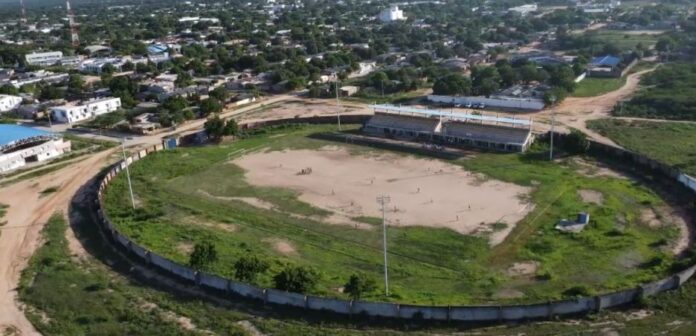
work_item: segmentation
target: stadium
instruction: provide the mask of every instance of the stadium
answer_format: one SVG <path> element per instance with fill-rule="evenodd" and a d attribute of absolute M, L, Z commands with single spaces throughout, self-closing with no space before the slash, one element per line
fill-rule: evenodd
<path fill-rule="evenodd" d="M 70 141 L 64 141 L 61 135 L 46 132 L 36 129 L 28 127 L 16 125 L 0 125 L 0 173 L 6 173 L 34 162 L 42 162 L 52 159 L 70 151 L 71 147 Z"/>
<path fill-rule="evenodd" d="M 148 262 L 161 264 L 168 271 L 197 283 L 203 276 L 229 282 L 223 287 L 228 291 L 237 281 L 253 297 L 275 293 L 277 276 L 290 266 L 304 267 L 317 278 L 302 294 L 304 305 L 310 296 L 331 299 L 351 299 L 344 289 L 349 278 L 358 273 L 375 280 L 376 287 L 359 298 L 368 302 L 390 302 L 402 305 L 500 305 L 570 300 L 584 309 L 593 305 L 573 298 L 627 289 L 668 276 L 677 254 L 681 253 L 679 219 L 671 215 L 669 203 L 637 181 L 588 157 L 561 156 L 555 163 L 547 162 L 547 145 L 532 140 L 531 121 L 374 105 L 375 115 L 346 117 L 341 131 L 325 117 L 309 120 L 290 119 L 267 126 L 247 127 L 240 139 L 207 146 L 141 152 L 129 167 L 134 198 L 130 198 L 125 174 L 111 173 L 102 185 L 101 204 L 107 228 L 117 242 L 139 256 L 145 255 Z M 194 249 L 204 241 L 215 245 L 217 259 L 197 272 L 187 268 Z M 249 255 L 264 261 L 269 266 L 251 278 L 239 279 L 234 264 Z M 580 213 L 593 214 L 583 231 L 570 233 L 558 230 L 557 226 Z M 388 262 L 389 283 L 383 282 L 385 258 Z M 444 147 L 458 155 L 442 157 Z M 408 143 L 427 144 L 416 151 Z"/>

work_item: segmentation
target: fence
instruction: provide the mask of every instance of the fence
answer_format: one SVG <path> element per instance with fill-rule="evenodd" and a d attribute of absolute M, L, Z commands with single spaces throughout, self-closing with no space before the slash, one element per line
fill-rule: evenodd
<path fill-rule="evenodd" d="M 533 98 L 526 99 L 522 98 L 491 98 L 472 96 L 451 96 L 429 95 L 427 99 L 432 102 L 444 104 L 456 104 L 460 105 L 473 104 L 483 104 L 487 107 L 511 110 L 528 111 L 537 111 L 541 110 L 545 107 L 545 103 L 541 99 Z"/>
<path fill-rule="evenodd" d="M 125 168 L 122 162 L 112 168 L 101 181 L 98 190 L 98 206 L 97 215 L 100 220 L 99 224 L 105 234 L 116 247 L 129 254 L 143 264 L 170 275 L 179 280 L 232 296 L 242 297 L 272 304 L 299 308 L 314 311 L 331 312 L 335 314 L 423 320 L 481 322 L 513 321 L 531 319 L 547 319 L 556 316 L 584 314 L 631 303 L 643 297 L 678 288 L 696 273 L 696 265 L 666 278 L 621 291 L 596 296 L 534 304 L 491 306 L 425 306 L 394 303 L 368 302 L 314 296 L 271 289 L 265 289 L 197 271 L 149 251 L 130 240 L 115 229 L 104 212 L 104 202 L 103 193 L 109 182 Z M 685 175 L 666 165 L 637 154 L 613 147 L 592 142 L 591 147 L 592 152 L 613 157 L 617 156 L 634 163 L 641 168 L 660 174 L 665 179 L 680 183 Z M 253 127 L 301 122 L 324 123 L 334 123 L 335 117 L 317 117 L 279 120 L 254 124 Z M 163 150 L 164 146 L 158 145 L 133 155 L 127 162 L 134 162 L 152 153 Z M 352 116 L 352 122 L 364 120 L 367 116 Z M 689 177 L 687 186 L 693 192 L 694 180 Z"/>

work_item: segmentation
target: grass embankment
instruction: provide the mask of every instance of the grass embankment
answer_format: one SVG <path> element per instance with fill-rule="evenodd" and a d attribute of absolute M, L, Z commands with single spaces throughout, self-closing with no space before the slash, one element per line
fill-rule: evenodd
<path fill-rule="evenodd" d="M 696 120 L 696 64 L 688 63 L 671 63 L 660 67 L 654 71 L 642 77 L 640 82 L 641 88 L 629 101 L 615 107 L 612 113 L 616 116 L 679 120 Z"/>
<path fill-rule="evenodd" d="M 422 335 L 433 333 L 451 333 L 470 326 L 422 326 L 395 324 L 396 330 L 388 330 L 383 327 L 362 325 L 361 319 L 350 321 L 338 319 L 327 320 L 315 319 L 306 314 L 293 318 L 277 318 L 248 315 L 243 308 L 221 307 L 194 299 L 176 297 L 125 278 L 88 255 L 79 258 L 71 257 L 64 235 L 67 226 L 61 215 L 55 215 L 47 224 L 42 233 L 44 243 L 36 252 L 23 272 L 19 289 L 19 299 L 27 305 L 26 314 L 35 327 L 44 335 L 199 335 L 204 334 L 233 335 L 254 335 L 247 326 L 243 331 L 238 322 L 244 321 L 263 334 L 296 336 L 315 335 Z M 487 328 L 474 330 L 479 335 L 523 334 L 532 335 L 579 334 L 593 335 L 613 330 L 631 335 L 642 335 L 668 332 L 672 335 L 692 335 L 696 333 L 696 302 L 696 282 L 690 281 L 682 289 L 645 300 L 645 308 L 650 313 L 643 319 L 628 318 L 628 314 L 607 312 L 571 323 L 561 322 L 549 322 Z M 79 225 L 91 231 L 82 233 L 102 250 L 91 252 L 112 263 L 120 264 L 119 256 L 109 252 L 108 245 L 95 238 L 96 225 L 88 220 L 88 216 L 82 216 Z M 397 329 L 414 329 L 410 332 L 401 332 Z"/>
<path fill-rule="evenodd" d="M 593 97 L 603 95 L 620 89 L 626 84 L 627 76 L 638 72 L 656 67 L 657 63 L 643 61 L 639 61 L 632 67 L 626 75 L 620 78 L 587 78 L 578 83 L 572 95 L 574 97 Z"/>
<path fill-rule="evenodd" d="M 634 49 L 638 44 L 642 44 L 644 47 L 649 48 L 656 44 L 661 35 L 654 34 L 628 34 L 627 32 L 619 30 L 600 30 L 596 31 L 592 31 L 585 34 L 594 37 L 598 40 L 613 45 L 622 50 L 627 50 Z"/>
<path fill-rule="evenodd" d="M 364 298 L 371 300 L 385 300 L 427 304 L 456 304 L 499 301 L 534 301 L 559 298 L 579 292 L 591 293 L 628 287 L 664 276 L 671 263 L 665 243 L 676 238 L 676 230 L 671 228 L 652 228 L 641 222 L 640 214 L 643 209 L 663 207 L 664 203 L 651 191 L 632 181 L 606 177 L 586 176 L 579 172 L 585 168 L 571 159 L 553 165 L 538 158 L 543 148 L 536 148 L 532 154 L 477 154 L 475 159 L 451 161 L 472 171 L 484 173 L 492 178 L 532 187 L 531 199 L 536 208 L 519 223 L 507 240 L 491 249 L 486 237 L 462 235 L 450 230 L 421 227 L 389 228 L 391 298 L 385 298 L 377 291 Z M 132 166 L 133 187 L 140 206 L 134 214 L 131 209 L 124 176 L 118 176 L 106 193 L 107 212 L 122 232 L 150 249 L 181 263 L 187 263 L 189 250 L 196 242 L 209 241 L 217 246 L 219 260 L 209 267 L 211 272 L 230 278 L 234 277 L 233 265 L 241 256 L 255 254 L 271 262 L 270 270 L 260 275 L 254 283 L 261 286 L 272 286 L 271 277 L 287 263 L 314 267 L 322 272 L 321 281 L 312 293 L 346 298 L 339 290 L 353 272 L 362 271 L 377 279 L 381 279 L 382 265 L 381 232 L 323 223 L 323 219 L 329 212 L 299 201 L 295 191 L 277 188 L 254 187 L 245 182 L 243 170 L 227 161 L 254 150 L 308 149 L 337 144 L 308 138 L 309 134 L 334 129 L 333 125 L 275 130 L 233 143 L 199 148 L 185 148 L 158 153 Z M 560 233 L 553 228 L 561 218 L 573 218 L 578 211 L 590 211 L 593 221 L 582 233 L 573 235 Z M 517 261 L 537 261 L 541 266 L 535 274 L 519 277 L 509 275 L 507 269 Z M 224 197 L 257 197 L 274 205 L 275 210 L 266 210 Z M 600 192 L 604 200 L 601 205 L 585 203 L 577 193 L 580 188 Z M 296 248 L 292 254 L 277 253 L 268 242 L 280 238 Z M 347 146 L 356 155 L 377 152 L 364 147 Z M 359 218 L 362 223 L 378 224 L 374 218 Z M 503 293 L 512 293 L 515 298 L 502 299 Z M 205 193 L 219 198 L 206 197 Z"/>
<path fill-rule="evenodd" d="M 629 150 L 640 153 L 657 160 L 671 165 L 691 175 L 696 175 L 696 123 L 661 122 L 641 121 L 631 121 L 616 119 L 602 119 L 589 121 L 587 125 L 590 128 L 611 139 L 621 146 Z"/>

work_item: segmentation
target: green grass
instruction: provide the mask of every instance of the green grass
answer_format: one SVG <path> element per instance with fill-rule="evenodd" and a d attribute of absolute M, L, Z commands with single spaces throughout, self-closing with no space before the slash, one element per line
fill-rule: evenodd
<path fill-rule="evenodd" d="M 606 30 L 600 30 L 587 33 L 589 35 L 594 36 L 600 41 L 611 44 L 622 50 L 634 49 L 640 42 L 646 47 L 650 47 L 657 43 L 660 35 L 641 34 L 642 35 L 628 34 L 624 31 Z"/>
<path fill-rule="evenodd" d="M 696 175 L 696 124 L 692 123 L 637 121 L 630 121 L 614 119 L 601 119 L 588 122 L 588 127 L 611 139 L 626 149 L 640 153 L 657 160 L 671 165 L 691 175 Z"/>
<path fill-rule="evenodd" d="M 577 84 L 575 90 L 572 94 L 573 97 L 592 97 L 601 95 L 620 89 L 626 82 L 626 77 L 622 77 L 620 78 L 587 78 Z"/>
<path fill-rule="evenodd" d="M 531 196 L 536 208 L 514 228 L 511 235 L 500 245 L 490 249 L 486 237 L 460 235 L 452 230 L 421 227 L 389 227 L 391 297 L 385 298 L 378 291 L 365 296 L 369 300 L 384 300 L 426 304 L 453 304 L 499 302 L 495 294 L 502 290 L 514 290 L 524 294 L 524 298 L 506 300 L 511 302 L 559 299 L 566 290 L 577 285 L 585 285 L 595 293 L 628 287 L 664 276 L 672 260 L 663 250 L 649 247 L 659 241 L 670 241 L 676 237 L 676 229 L 653 229 L 641 223 L 638 216 L 642 209 L 662 206 L 663 202 L 650 190 L 632 181 L 603 177 L 586 177 L 570 159 L 558 165 L 536 159 L 545 148 L 536 148 L 530 155 L 478 153 L 475 160 L 464 159 L 451 162 L 493 178 L 534 188 Z M 253 187 L 245 181 L 242 169 L 225 162 L 245 151 L 315 148 L 337 144 L 306 137 L 313 133 L 332 130 L 334 126 L 312 126 L 263 131 L 259 134 L 237 142 L 199 148 L 182 148 L 152 155 L 132 166 L 133 187 L 141 207 L 135 213 L 131 210 L 124 177 L 120 176 L 112 182 L 106 194 L 107 212 L 121 232 L 160 254 L 182 263 L 188 262 L 188 254 L 181 246 L 203 241 L 212 241 L 218 249 L 219 260 L 209 267 L 211 272 L 233 278 L 232 264 L 242 255 L 255 254 L 271 262 L 270 270 L 256 278 L 257 286 L 272 286 L 271 277 L 287 263 L 310 266 L 320 270 L 323 278 L 312 293 L 344 298 L 338 290 L 353 272 L 362 271 L 379 280 L 382 266 L 381 232 L 323 223 L 322 219 L 328 212 L 300 201 L 296 192 L 279 188 Z M 593 220 L 586 230 L 576 235 L 559 233 L 552 228 L 559 219 L 573 217 L 578 211 L 590 211 Z M 509 277 L 506 271 L 514 262 L 536 260 L 542 265 L 539 272 L 550 276 L 549 280 L 522 279 Z M 236 201 L 204 197 L 198 190 L 217 196 L 256 197 L 274 205 L 276 210 L 264 210 Z M 602 192 L 605 200 L 603 205 L 584 204 L 576 192 L 579 188 Z M 266 241 L 273 238 L 286 239 L 296 248 L 296 254 L 283 255 L 271 249 Z M 652 267 L 624 267 L 621 262 L 630 255 L 641 264 L 655 258 L 664 258 L 666 263 Z M 354 155 L 371 154 L 377 150 L 347 145 Z M 355 219 L 374 225 L 379 222 L 374 218 Z M 304 219 L 289 214 L 309 216 L 313 219 Z"/>

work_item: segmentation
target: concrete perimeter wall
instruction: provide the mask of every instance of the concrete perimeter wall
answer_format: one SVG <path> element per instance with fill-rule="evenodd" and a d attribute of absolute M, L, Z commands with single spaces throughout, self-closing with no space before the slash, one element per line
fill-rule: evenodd
<path fill-rule="evenodd" d="M 696 273 L 696 265 L 667 278 L 625 290 L 596 296 L 534 304 L 494 306 L 432 306 L 404 305 L 396 303 L 367 302 L 310 296 L 304 294 L 287 292 L 274 289 L 265 289 L 197 271 L 152 252 L 125 237 L 116 230 L 104 212 L 104 202 L 103 193 L 108 183 L 126 166 L 120 161 L 103 178 L 98 187 L 98 207 L 97 214 L 104 233 L 116 247 L 146 265 L 177 279 L 233 296 L 258 300 L 263 302 L 315 311 L 331 312 L 336 314 L 422 320 L 487 322 L 550 318 L 556 316 L 584 314 L 631 303 L 640 298 L 675 289 L 682 285 Z M 617 157 L 626 162 L 632 162 L 641 169 L 658 173 L 666 180 L 682 184 L 690 190 L 695 191 L 696 182 L 690 177 L 684 183 L 684 174 L 666 165 L 637 154 L 613 147 L 592 142 L 590 151 L 596 154 Z M 246 128 L 293 123 L 335 123 L 335 117 L 287 119 L 242 126 Z M 164 146 L 158 145 L 140 152 L 126 162 L 134 162 L 152 153 L 164 150 Z M 370 116 L 351 116 L 341 120 L 347 123 L 364 122 Z"/>

